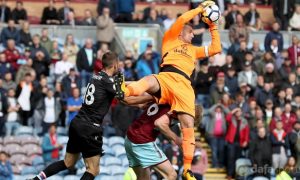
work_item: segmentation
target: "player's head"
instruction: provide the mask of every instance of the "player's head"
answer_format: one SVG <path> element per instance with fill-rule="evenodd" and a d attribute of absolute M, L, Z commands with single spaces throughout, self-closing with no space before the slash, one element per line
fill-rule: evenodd
<path fill-rule="evenodd" d="M 118 55 L 116 53 L 112 52 L 106 52 L 102 57 L 102 62 L 103 68 L 104 70 L 108 70 L 112 72 L 112 74 L 116 74 L 119 70 L 118 62 L 119 64 Z"/>
<path fill-rule="evenodd" d="M 179 37 L 180 39 L 181 40 L 186 43 L 191 43 L 192 40 L 194 36 L 194 34 L 192 26 L 189 24 L 185 24 L 181 32 Z"/>

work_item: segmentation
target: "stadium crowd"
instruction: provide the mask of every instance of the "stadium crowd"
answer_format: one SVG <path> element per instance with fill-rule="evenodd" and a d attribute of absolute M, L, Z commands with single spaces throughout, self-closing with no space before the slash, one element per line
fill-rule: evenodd
<path fill-rule="evenodd" d="M 227 1 L 217 0 L 224 17 L 220 22 L 220 26 L 229 30 L 229 37 L 231 46 L 220 54 L 200 61 L 192 78 L 197 103 L 201 103 L 206 110 L 200 128 L 212 149 L 212 168 L 227 168 L 228 179 L 235 176 L 235 162 L 242 157 L 249 158 L 255 168 L 286 168 L 290 176 L 299 178 L 300 161 L 300 37 L 294 36 L 289 48 L 283 49 L 284 40 L 280 30 L 300 30 L 300 2 L 287 0 L 270 2 L 264 1 L 260 4 L 272 4 L 277 21 L 272 24 L 271 30 L 266 34 L 262 50 L 258 41 L 249 42 L 249 32 L 265 29 L 254 2 L 249 2 L 249 11 L 245 14 L 239 13 L 238 6 L 244 2 L 238 1 L 230 5 Z M 19 126 L 33 126 L 38 136 L 44 136 L 43 141 L 44 157 L 47 162 L 57 158 L 57 151 L 63 148 L 61 144 L 57 143 L 54 137 L 53 123 L 59 126 L 67 127 L 80 108 L 85 88 L 90 77 L 101 70 L 101 56 L 110 49 L 115 22 L 159 24 L 164 29 L 168 29 L 175 20 L 176 16 L 165 8 L 159 12 L 154 1 L 143 11 L 135 12 L 135 0 L 126 3 L 110 0 L 100 0 L 97 9 L 99 17 L 94 17 L 91 10 L 85 10 L 85 18 L 76 18 L 71 2 L 66 0 L 63 8 L 56 10 L 54 1 L 49 1 L 49 6 L 45 7 L 41 19 L 41 24 L 53 25 L 88 26 L 97 26 L 97 41 L 87 38 L 84 44 L 76 44 L 72 34 L 66 35 L 64 45 L 59 45 L 58 41 L 49 36 L 46 27 L 38 34 L 31 34 L 27 13 L 22 1 L 17 1 L 15 8 L 6 7 L 6 0 L 1 0 L 0 21 L 8 24 L 1 32 L 0 75 L 0 136 L 14 136 Z M 139 55 L 135 55 L 129 49 L 121 59 L 120 68 L 125 75 L 126 80 L 133 81 L 154 73 L 158 73 L 162 54 L 153 50 L 152 44 L 148 43 L 146 51 Z M 140 110 L 115 102 L 112 107 L 104 122 L 104 135 L 108 137 L 114 135 L 125 136 L 127 127 L 137 115 Z M 181 154 L 176 145 L 160 137 L 161 147 L 178 171 L 182 165 Z M 195 17 L 192 22 L 195 32 L 193 45 L 202 45 L 202 35 L 206 30 L 207 26 L 201 21 L 200 17 Z M 7 154 L 3 152 L 0 156 L 0 177 L 10 177 L 8 171 Z M 203 175 L 205 167 L 200 167 L 204 157 L 200 160 L 195 158 L 194 170 L 196 174 Z M 254 173 L 254 176 L 263 176 L 270 177 L 272 173 L 268 170 Z M 204 155 L 199 144 L 195 156 Z M 52 156 L 46 149 L 52 145 Z M 191 7 L 197 6 L 197 2 L 192 2 Z M 198 143 L 201 137 L 196 137 Z"/>

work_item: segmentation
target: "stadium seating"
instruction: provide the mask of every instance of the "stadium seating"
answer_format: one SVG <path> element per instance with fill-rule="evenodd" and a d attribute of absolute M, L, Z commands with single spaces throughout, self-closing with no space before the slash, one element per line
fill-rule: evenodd
<path fill-rule="evenodd" d="M 23 126 L 19 127 L 16 133 L 16 136 L 34 136 L 34 131 L 33 127 L 26 126 Z"/>

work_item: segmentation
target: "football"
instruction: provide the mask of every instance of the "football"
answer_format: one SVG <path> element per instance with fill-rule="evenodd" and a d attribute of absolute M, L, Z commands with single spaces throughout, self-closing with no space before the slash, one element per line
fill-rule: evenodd
<path fill-rule="evenodd" d="M 202 14 L 202 21 L 206 23 L 208 23 L 215 22 L 219 20 L 221 14 L 218 6 L 216 5 L 210 5 L 205 8 L 203 13 Z"/>

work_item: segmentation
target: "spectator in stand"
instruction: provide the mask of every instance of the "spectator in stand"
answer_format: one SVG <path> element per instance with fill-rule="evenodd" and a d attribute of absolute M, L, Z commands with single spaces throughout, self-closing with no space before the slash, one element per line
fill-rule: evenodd
<path fill-rule="evenodd" d="M 264 53 L 260 48 L 260 44 L 258 40 L 254 40 L 253 43 L 252 48 L 250 50 L 252 53 L 254 57 L 254 61 L 256 61 L 262 58 L 262 57 Z"/>
<path fill-rule="evenodd" d="M 290 133 L 293 129 L 293 126 L 294 124 L 297 120 L 296 114 L 293 112 L 292 111 L 292 107 L 290 103 L 286 103 L 284 110 L 284 111 L 281 116 L 282 124 L 283 124 L 283 128 L 286 133 Z"/>
<path fill-rule="evenodd" d="M 36 76 L 38 80 L 42 77 L 49 76 L 49 65 L 50 65 L 49 61 L 47 61 L 45 54 L 43 52 L 39 51 L 40 52 L 37 52 L 35 57 L 33 59 L 33 64 L 32 66 L 36 73 Z"/>
<path fill-rule="evenodd" d="M 20 106 L 17 102 L 17 100 L 15 96 L 15 89 L 9 89 L 7 95 L 7 102 L 8 106 L 7 113 L 8 111 L 5 124 L 6 130 L 6 136 L 13 136 L 20 125 L 19 121 L 18 112 L 19 112 Z"/>
<path fill-rule="evenodd" d="M 155 74 L 157 74 L 159 71 L 160 58 L 159 56 L 155 56 L 152 52 L 153 51 L 148 50 L 144 53 L 144 57 L 141 59 L 139 59 L 136 65 L 136 70 L 138 78 L 139 79 L 140 79 L 148 75 Z"/>
<path fill-rule="evenodd" d="M 12 73 L 8 72 L 6 74 L 5 72 L 3 84 L 3 89 L 7 90 L 12 89 L 16 90 L 16 84 L 13 80 L 12 77 L 13 79 Z"/>
<path fill-rule="evenodd" d="M 191 170 L 193 171 L 194 175 L 197 180 L 202 180 L 203 178 L 203 176 L 206 172 L 208 168 L 208 159 L 206 150 L 201 147 L 200 137 L 196 137 L 195 142 L 195 151 L 193 159 L 192 164 Z"/>
<path fill-rule="evenodd" d="M 77 44 L 75 43 L 74 38 L 72 34 L 68 34 L 66 37 L 65 44 L 64 42 L 63 52 L 67 54 L 68 56 L 69 62 L 71 62 L 74 66 L 76 63 L 76 57 L 79 50 L 79 48 Z"/>
<path fill-rule="evenodd" d="M 68 54 L 63 52 L 62 57 L 61 61 L 59 61 L 55 64 L 55 68 L 54 72 L 56 79 L 56 80 L 61 81 L 64 76 L 68 75 L 71 68 L 74 68 L 74 64 L 70 63 L 68 59 Z"/>
<path fill-rule="evenodd" d="M 281 32 L 279 32 L 280 28 L 280 26 L 279 22 L 275 21 L 277 22 L 274 22 L 272 26 L 272 30 L 268 33 L 267 34 L 265 38 L 264 43 L 265 50 L 266 52 L 270 52 L 271 51 L 272 53 L 271 44 L 273 39 L 277 39 L 278 45 L 278 51 L 280 51 L 280 53 L 283 49 L 283 43 L 284 41 L 283 36 Z"/>
<path fill-rule="evenodd" d="M 158 15 L 157 11 L 152 9 L 150 12 L 150 16 L 146 21 L 147 24 L 157 24 L 161 26 L 162 28 L 163 24 L 163 21 Z"/>
<path fill-rule="evenodd" d="M 254 168 L 257 170 L 261 168 L 270 168 L 272 165 L 272 147 L 271 142 L 267 135 L 266 130 L 264 127 L 262 127 L 258 129 L 257 138 L 253 140 L 250 144 L 250 149 L 249 156 L 253 165 L 253 169 Z M 256 171 L 254 176 L 264 176 L 268 178 L 270 178 L 270 175 L 268 171 Z"/>
<path fill-rule="evenodd" d="M 247 60 L 244 64 L 244 70 L 238 73 L 238 84 L 245 83 L 250 87 L 250 88 L 255 89 L 257 84 L 257 74 L 256 72 L 252 70 L 252 66 L 250 62 L 248 61 Z"/>
<path fill-rule="evenodd" d="M 246 41 L 241 41 L 239 47 L 239 48 L 236 52 L 232 54 L 233 56 L 234 63 L 237 71 L 240 72 L 243 68 L 243 66 L 245 62 L 245 56 L 247 52 L 247 45 Z M 236 44 L 235 42 L 233 45 Z"/>
<path fill-rule="evenodd" d="M 114 20 L 117 16 L 117 4 L 116 0 L 99 0 L 98 3 L 97 10 L 98 16 L 101 16 L 103 13 L 103 9 L 104 7 L 108 7 L 110 10 L 110 18 L 111 16 Z"/>
<path fill-rule="evenodd" d="M 283 82 L 287 82 L 289 78 L 289 74 L 293 74 L 291 73 L 295 74 L 292 72 L 295 72 L 295 68 L 291 66 L 291 60 L 288 58 L 284 58 L 284 61 L 280 69 L 279 70 L 279 74 L 282 81 Z"/>
<path fill-rule="evenodd" d="M 58 13 L 56 8 L 55 7 L 55 0 L 49 0 L 49 6 L 45 7 L 43 10 L 41 21 L 41 24 L 52 25 L 56 25 L 60 24 L 60 22 L 58 18 Z"/>
<path fill-rule="evenodd" d="M 31 106 L 33 98 L 33 95 L 34 89 L 32 81 L 33 81 L 32 76 L 30 73 L 26 73 L 23 79 L 18 86 L 16 92 L 16 96 L 18 99 L 17 98 L 19 106 L 20 104 L 20 109 L 19 114 L 22 119 L 22 125 L 27 126 L 28 124 L 28 120 L 32 115 L 32 110 L 33 110 Z"/>
<path fill-rule="evenodd" d="M 289 157 L 287 163 L 284 168 L 284 169 L 292 179 L 299 179 L 300 177 L 300 173 L 297 168 L 296 164 L 296 160 L 295 157 Z"/>
<path fill-rule="evenodd" d="M 228 70 L 228 69 L 232 68 L 236 70 L 237 69 L 235 64 L 233 62 L 233 56 L 229 54 L 227 54 L 225 58 L 225 63 L 221 68 L 221 69 L 223 72 L 227 72 Z"/>
<path fill-rule="evenodd" d="M 231 11 L 225 16 L 225 20 L 226 24 L 225 25 L 225 29 L 229 29 L 231 26 L 232 25 L 236 23 L 237 21 L 237 15 L 240 14 L 241 14 L 239 10 L 238 9 L 238 5 L 235 3 L 231 5 L 232 7 L 231 6 Z"/>
<path fill-rule="evenodd" d="M 78 22 L 75 16 L 75 13 L 72 11 L 71 10 L 68 14 L 68 16 L 67 20 L 64 21 L 63 25 L 68 25 L 74 28 L 75 26 L 80 25 L 80 24 L 79 20 Z"/>
<path fill-rule="evenodd" d="M 78 88 L 73 88 L 72 91 L 72 96 L 67 99 L 67 108 L 69 112 L 69 116 L 67 124 L 70 124 L 73 119 L 77 114 L 79 111 L 81 107 L 82 102 L 82 98 L 80 96 L 80 92 Z"/>
<path fill-rule="evenodd" d="M 242 37 L 244 37 L 246 42 L 247 43 L 249 39 L 249 33 L 247 27 L 244 22 L 243 17 L 241 14 L 237 14 L 236 17 L 236 23 L 230 26 L 229 31 L 229 38 L 231 43 L 238 43 L 240 42 L 239 38 Z"/>
<path fill-rule="evenodd" d="M 273 100 L 274 98 L 271 87 L 271 84 L 266 82 L 265 82 L 262 90 L 258 91 L 255 96 L 256 100 L 257 100 L 257 104 L 261 107 L 263 107 L 267 99 L 271 99 Z"/>
<path fill-rule="evenodd" d="M 273 117 L 274 111 L 274 105 L 272 100 L 271 99 L 267 99 L 263 108 L 264 108 L 264 113 L 267 126 L 268 125 L 269 125 Z"/>
<path fill-rule="evenodd" d="M 43 115 L 44 113 L 43 122 L 43 134 L 46 133 L 49 128 L 53 123 L 57 123 L 59 116 L 60 111 L 61 113 L 61 109 L 60 102 L 54 97 L 54 93 L 53 90 L 49 89 L 48 89 L 46 97 L 43 100 Z"/>
<path fill-rule="evenodd" d="M 24 10 L 23 3 L 22 1 L 17 1 L 16 4 L 16 6 L 14 10 L 12 11 L 11 16 L 13 20 L 14 20 L 16 24 L 21 24 L 22 22 L 27 20 L 27 12 L 25 8 Z"/>
<path fill-rule="evenodd" d="M 277 21 L 279 21 L 281 25 L 281 30 L 287 30 L 288 26 L 289 20 L 292 16 L 294 12 L 295 0 L 286 0 L 282 1 L 272 1 L 273 10 L 273 14 Z"/>
<path fill-rule="evenodd" d="M 109 10 L 110 11 L 108 7 L 105 7 L 104 6 L 102 15 L 97 18 L 97 35 L 98 47 L 100 47 L 102 43 L 105 43 L 109 45 L 112 41 L 114 37 L 114 29 L 115 25 L 112 18 L 111 19 Z"/>
<path fill-rule="evenodd" d="M 238 86 L 238 78 L 237 78 L 235 69 L 233 67 L 229 67 L 231 68 L 228 68 L 226 72 L 225 82 L 226 88 L 227 86 L 229 90 L 229 94 L 231 95 L 235 95 L 238 91 L 239 87 Z"/>
<path fill-rule="evenodd" d="M 296 66 L 300 65 L 300 64 L 297 63 L 297 58 L 300 57 L 300 41 L 296 35 L 295 34 L 292 38 L 292 44 L 288 49 L 288 54 L 290 61 L 291 59 L 291 64 L 292 66 Z M 299 6 L 300 8 L 300 5 Z"/>
<path fill-rule="evenodd" d="M 256 3 L 254 2 L 250 2 L 249 7 L 250 7 L 248 12 L 246 13 L 244 17 L 245 21 L 245 23 L 251 31 L 255 31 L 263 29 L 262 28 L 262 23 L 260 18 L 260 14 L 258 12 L 256 8 Z"/>
<path fill-rule="evenodd" d="M 211 102 L 209 103 L 213 104 L 218 103 L 221 99 L 223 95 L 224 94 L 228 92 L 228 88 L 225 85 L 225 74 L 223 72 L 219 72 L 218 74 L 217 72 L 217 77 L 216 82 L 212 85 L 210 87 L 210 94 Z"/>
<path fill-rule="evenodd" d="M 270 63 L 274 64 L 275 62 L 271 52 L 266 52 L 263 56 L 263 58 L 255 62 L 255 69 L 258 75 L 262 75 L 266 72 L 266 68 L 265 68 L 268 63 Z"/>
<path fill-rule="evenodd" d="M 117 22 L 130 23 L 132 22 L 132 14 L 135 10 L 135 0 L 127 0 L 125 4 L 124 1 L 120 0 L 116 0 L 117 5 L 118 9 L 118 16 L 116 20 Z"/>
<path fill-rule="evenodd" d="M 265 73 L 263 74 L 264 80 L 266 83 L 270 83 L 271 84 L 271 88 L 272 88 L 276 89 L 275 88 L 279 83 L 280 85 L 280 79 L 278 75 L 277 71 L 275 71 L 275 69 L 274 64 L 270 63 L 268 63 L 267 65 L 266 63 L 265 69 Z"/>
<path fill-rule="evenodd" d="M 48 30 L 47 28 L 43 28 L 41 31 L 40 43 L 42 47 L 44 47 L 47 51 L 49 54 L 52 47 L 52 41 L 49 36 Z"/>
<path fill-rule="evenodd" d="M 272 160 L 273 168 L 275 169 L 284 167 L 287 161 L 287 158 L 290 154 L 290 148 L 288 140 L 287 132 L 284 131 L 282 121 L 277 121 L 276 124 L 276 129 L 274 129 L 271 133 L 270 138 L 272 145 Z"/>
<path fill-rule="evenodd" d="M 9 39 L 8 41 L 7 39 L 7 48 L 2 52 L 5 54 L 7 62 L 9 62 L 13 68 L 15 72 L 16 70 L 17 72 L 18 67 L 17 62 L 20 57 L 20 54 L 18 50 L 16 49 L 15 42 L 13 39 Z"/>
<path fill-rule="evenodd" d="M 50 57 L 48 52 L 41 44 L 40 37 L 37 33 L 36 35 L 34 35 L 32 39 L 33 39 L 33 45 L 31 47 L 30 52 L 31 50 L 31 54 L 30 58 L 34 59 L 35 57 L 36 59 L 37 55 L 42 53 L 45 57 L 45 60 L 48 62 L 50 62 Z"/>
<path fill-rule="evenodd" d="M 69 72 L 68 76 L 65 76 L 62 80 L 62 88 L 64 95 L 64 97 L 71 97 L 72 95 L 72 89 L 75 88 L 81 89 L 81 79 L 76 74 L 76 72 L 74 68 L 71 68 L 69 71 Z"/>
<path fill-rule="evenodd" d="M 172 26 L 176 19 L 174 17 L 172 11 L 168 10 L 167 13 L 167 17 L 164 21 L 163 19 L 163 26 L 165 31 L 166 31 Z"/>
<path fill-rule="evenodd" d="M 19 39 L 19 44 L 23 45 L 24 47 L 28 47 L 32 45 L 32 40 L 30 32 L 30 26 L 28 21 L 24 21 L 23 23 L 22 21 L 21 28 L 19 31 L 19 35 L 20 41 Z"/>
<path fill-rule="evenodd" d="M 227 114 L 226 119 L 228 126 L 226 127 L 228 127 L 225 139 L 228 144 L 227 143 L 228 147 L 227 162 L 228 160 L 227 169 L 227 173 L 228 179 L 230 179 L 234 176 L 235 168 L 235 163 L 237 159 L 241 157 L 241 153 L 242 149 L 247 147 L 249 142 L 250 129 L 247 120 L 242 116 L 242 112 L 240 108 L 236 108 L 231 111 L 231 112 Z"/>
<path fill-rule="evenodd" d="M 138 12 L 134 12 L 136 13 L 134 14 L 132 23 L 134 23 L 143 24 L 147 22 L 145 21 L 143 11 L 136 11 Z"/>
<path fill-rule="evenodd" d="M 77 55 L 76 64 L 78 71 L 79 71 L 82 78 L 82 87 L 85 87 L 87 84 L 92 75 L 93 71 L 93 69 L 97 56 L 96 52 L 93 48 L 93 43 L 92 39 L 89 38 L 85 40 L 85 46 L 82 48 L 80 50 Z"/>
<path fill-rule="evenodd" d="M 269 125 L 269 132 L 270 132 L 272 133 L 275 128 L 276 130 L 276 122 L 278 121 L 282 121 L 282 113 L 283 115 L 282 110 L 282 108 L 278 106 L 274 108 L 274 114 L 271 121 Z"/>
<path fill-rule="evenodd" d="M 100 48 L 97 52 L 97 59 L 94 66 L 94 73 L 96 74 L 102 70 L 103 66 L 102 62 L 102 58 L 103 54 L 104 54 L 109 51 L 108 45 L 105 43 L 103 43 Z M 125 73 L 124 75 L 126 76 Z"/>
<path fill-rule="evenodd" d="M 220 102 L 225 108 L 229 108 L 233 103 L 234 102 L 233 99 L 231 99 L 230 95 L 228 93 L 224 93 L 226 94 L 223 94 L 222 99 L 221 98 Z"/>
<path fill-rule="evenodd" d="M 56 126 L 55 124 L 51 124 L 51 125 L 49 128 L 48 133 L 46 133 L 43 137 L 42 142 L 43 158 L 46 164 L 50 164 L 51 162 L 56 161 L 59 159 L 59 149 L 60 151 L 63 147 L 63 145 L 59 144 L 58 141 L 58 136 L 56 132 Z"/>
<path fill-rule="evenodd" d="M 0 53 L 0 77 L 3 78 L 4 78 L 4 75 L 9 72 L 14 72 L 14 70 L 11 64 L 12 63 L 7 62 L 6 57 L 7 56 L 3 53 Z"/>
<path fill-rule="evenodd" d="M 59 47 L 59 45 L 57 40 L 53 40 L 55 41 L 52 41 L 52 46 L 49 52 L 51 60 L 51 64 L 54 64 L 62 59 L 62 53 Z"/>
<path fill-rule="evenodd" d="M 83 20 L 80 24 L 80 25 L 89 26 L 95 26 L 96 24 L 96 20 L 93 16 L 92 11 L 90 9 L 86 9 L 84 14 L 85 16 Z"/>
<path fill-rule="evenodd" d="M 7 102 L 7 94 L 6 90 L 5 90 L 1 87 L 2 85 L 2 79 L 0 79 L 0 104 L 1 102 L 0 111 L 0 136 L 4 136 L 5 134 L 5 119 L 7 112 L 8 107 Z"/>
<path fill-rule="evenodd" d="M 32 59 L 28 59 L 26 62 L 26 64 L 20 66 L 20 67 L 17 73 L 16 72 L 15 81 L 18 85 L 19 84 L 21 80 L 22 80 L 25 75 L 25 74 L 29 73 L 31 74 L 35 74 L 35 72 L 33 68 L 32 67 L 33 62 Z M 1 59 L 1 53 L 0 55 L 0 61 Z"/>
<path fill-rule="evenodd" d="M 157 2 L 153 1 L 149 3 L 149 7 L 148 5 L 145 9 L 144 7 L 143 14 L 143 15 L 145 22 L 149 17 L 150 19 L 151 10 L 155 10 L 157 13 L 158 15 L 158 12 L 156 8 L 156 3 Z"/>
<path fill-rule="evenodd" d="M 200 16 L 195 16 L 192 21 L 192 25 L 194 33 L 194 38 L 192 40 L 192 44 L 196 46 L 200 46 L 202 45 L 203 37 L 203 32 L 204 34 L 206 27 L 207 29 L 207 25 L 200 20 Z"/>
<path fill-rule="evenodd" d="M 290 73 L 288 76 L 288 81 L 285 81 L 283 85 L 284 88 L 292 88 L 294 94 L 299 94 L 300 92 L 300 86 L 298 83 L 297 85 L 296 78 L 296 74 L 294 73 Z"/>
<path fill-rule="evenodd" d="M 8 159 L 8 154 L 6 152 L 2 151 L 0 153 L 0 179 L 7 180 L 13 180 L 13 173 L 12 166 L 9 160 Z"/>
<path fill-rule="evenodd" d="M 213 105 L 209 110 L 210 119 L 207 126 L 207 130 L 209 143 L 212 150 L 212 167 L 215 168 L 222 168 L 225 166 L 224 157 L 225 137 L 227 129 L 226 121 L 225 117 L 229 110 L 222 105 L 218 103 L 218 104 Z"/>
<path fill-rule="evenodd" d="M 1 2 L 0 9 L 0 22 L 3 23 L 7 23 L 10 17 L 11 13 L 10 7 L 7 6 L 7 2 L 6 0 L 2 0 Z"/>
<path fill-rule="evenodd" d="M 19 42 L 19 37 L 20 39 L 19 34 L 17 28 L 16 29 L 14 20 L 10 19 L 8 22 L 8 23 L 7 27 L 3 28 L 1 34 L 1 41 L 4 45 L 5 47 L 7 43 L 7 40 L 12 39 L 16 42 Z"/>
<path fill-rule="evenodd" d="M 240 108 L 242 110 L 243 114 L 243 115 L 248 117 L 250 112 L 250 108 L 248 102 L 247 102 L 245 97 L 239 92 L 240 93 L 236 93 L 235 96 L 235 102 L 229 107 L 231 110 L 236 108 Z"/>
<path fill-rule="evenodd" d="M 59 9 L 58 14 L 58 19 L 60 22 L 60 24 L 64 24 L 64 22 L 68 20 L 68 16 L 69 12 L 74 12 L 73 8 L 71 7 L 70 6 L 70 0 L 64 0 L 64 6 Z"/>
<path fill-rule="evenodd" d="M 296 165 L 299 169 L 300 165 L 300 122 L 299 120 L 294 123 L 292 132 L 289 135 L 289 140 L 291 151 L 291 155 L 297 159 L 297 165 Z"/>
<path fill-rule="evenodd" d="M 296 4 L 295 6 L 295 10 L 292 16 L 289 21 L 289 26 L 290 26 L 292 31 L 300 31 L 300 21 L 299 23 L 300 15 L 300 4 Z"/>
<path fill-rule="evenodd" d="M 125 67 L 124 72 L 126 82 L 127 81 L 133 81 L 137 80 L 137 75 L 133 68 L 133 63 L 131 58 L 126 58 L 124 62 L 125 63 Z"/>
<path fill-rule="evenodd" d="M 289 58 L 288 50 L 287 49 L 283 49 L 281 52 L 276 54 L 275 57 L 275 65 L 277 70 L 279 70 L 282 66 L 284 62 L 285 57 L 286 58 Z"/>
<path fill-rule="evenodd" d="M 196 76 L 196 80 L 194 81 L 194 85 L 196 96 L 196 100 L 198 104 L 202 104 L 204 108 L 208 108 L 210 107 L 210 103 L 209 88 L 211 86 L 213 79 L 213 78 L 212 74 L 208 72 L 208 61 L 206 60 L 200 61 L 201 64 L 200 69 Z"/>

